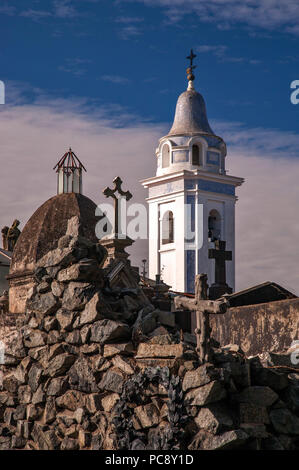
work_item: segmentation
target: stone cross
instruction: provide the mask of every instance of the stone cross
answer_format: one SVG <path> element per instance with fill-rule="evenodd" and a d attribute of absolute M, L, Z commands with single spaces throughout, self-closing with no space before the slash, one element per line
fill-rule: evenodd
<path fill-rule="evenodd" d="M 108 187 L 107 187 L 103 190 L 103 194 L 107 197 L 112 197 L 114 200 L 114 218 L 115 218 L 114 222 L 114 226 L 115 230 L 114 231 L 116 238 L 118 238 L 120 221 L 121 215 L 119 212 L 119 201 L 120 197 L 124 197 L 127 201 L 131 199 L 132 198 L 132 194 L 128 191 L 123 191 L 121 187 L 122 183 L 121 177 L 117 176 L 119 177 L 114 178 L 113 182 L 114 184 L 114 188 L 112 189 Z M 116 193 L 118 193 L 118 197 Z"/>
<path fill-rule="evenodd" d="M 224 314 L 227 310 L 229 306 L 227 299 L 223 298 L 216 301 L 208 300 L 207 290 L 208 292 L 207 275 L 205 274 L 200 274 L 195 277 L 195 298 L 191 299 L 187 297 L 181 296 L 175 297 L 175 308 L 188 310 L 196 312 L 196 327 L 195 332 L 197 340 L 197 347 L 196 349 L 199 355 L 201 363 L 210 362 L 212 359 L 212 350 L 210 344 L 210 336 L 211 330 L 209 322 L 209 314 Z"/>
<path fill-rule="evenodd" d="M 232 251 L 225 251 L 226 243 L 225 241 L 215 240 L 215 248 L 209 249 L 209 259 L 215 259 L 215 284 L 224 285 L 226 284 L 226 261 L 232 261 Z"/>

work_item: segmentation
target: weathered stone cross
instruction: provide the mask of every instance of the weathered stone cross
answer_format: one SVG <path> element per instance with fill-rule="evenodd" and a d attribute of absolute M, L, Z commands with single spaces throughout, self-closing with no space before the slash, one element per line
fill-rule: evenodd
<path fill-rule="evenodd" d="M 229 306 L 227 298 L 223 298 L 216 301 L 208 300 L 207 292 L 208 288 L 207 279 L 207 274 L 200 274 L 195 277 L 195 298 L 191 299 L 187 297 L 181 296 L 175 297 L 175 309 L 184 309 L 196 312 L 196 327 L 195 332 L 197 340 L 197 347 L 196 349 L 202 363 L 210 362 L 212 358 L 212 350 L 210 344 L 210 336 L 211 330 L 209 322 L 209 314 L 224 314 L 227 310 Z"/>
<path fill-rule="evenodd" d="M 122 183 L 122 179 L 118 176 L 113 180 L 114 186 L 113 190 L 112 188 L 107 187 L 103 190 L 103 194 L 107 197 L 112 197 L 114 200 L 114 231 L 116 238 L 118 238 L 121 215 L 119 209 L 119 200 L 122 196 L 123 197 L 128 201 L 132 198 L 132 194 L 128 191 L 123 191 L 121 187 Z M 118 193 L 119 197 L 115 194 Z"/>

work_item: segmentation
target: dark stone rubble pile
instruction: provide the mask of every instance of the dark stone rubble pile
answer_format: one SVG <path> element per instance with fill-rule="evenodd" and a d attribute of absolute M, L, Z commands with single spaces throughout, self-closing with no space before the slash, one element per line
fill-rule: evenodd
<path fill-rule="evenodd" d="M 0 449 L 41 449 L 45 450 L 110 449 L 160 450 L 179 449 L 299 449 L 299 370 L 288 368 L 288 356 L 271 354 L 247 359 L 236 345 L 213 349 L 213 363 L 200 364 L 195 348 L 195 338 L 187 333 L 182 337 L 171 312 L 161 311 L 152 306 L 140 289 L 112 288 L 108 285 L 102 265 L 105 259 L 105 249 L 77 235 L 76 226 L 78 220 L 72 219 L 66 235 L 59 240 L 58 247 L 44 256 L 39 262 L 35 274 L 37 284 L 31 291 L 26 310 L 9 332 L 0 328 L 0 338 L 5 344 L 5 363 L 1 366 L 2 382 L 0 389 Z"/>

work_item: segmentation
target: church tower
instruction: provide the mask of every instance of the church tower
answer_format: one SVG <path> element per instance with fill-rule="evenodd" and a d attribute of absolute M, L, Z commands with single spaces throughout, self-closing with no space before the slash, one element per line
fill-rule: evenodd
<path fill-rule="evenodd" d="M 216 135 L 211 128 L 208 121 L 204 99 L 194 88 L 193 61 L 195 57 L 192 50 L 189 57 L 190 65 L 187 70 L 188 85 L 187 90 L 180 95 L 177 101 L 174 122 L 168 134 L 160 139 L 156 152 L 157 162 L 156 176 L 142 181 L 143 186 L 149 190 L 148 202 L 149 206 L 149 277 L 154 279 L 156 274 L 161 274 L 163 281 L 171 286 L 173 290 L 180 292 L 193 292 L 195 274 L 207 273 L 209 286 L 215 282 L 215 260 L 211 256 L 212 250 L 219 239 L 226 242 L 226 249 L 232 252 L 231 260 L 226 262 L 226 282 L 234 291 L 235 285 L 235 205 L 236 201 L 235 188 L 243 183 L 243 178 L 227 175 L 225 166 L 226 152 L 226 145 L 222 138 Z"/>

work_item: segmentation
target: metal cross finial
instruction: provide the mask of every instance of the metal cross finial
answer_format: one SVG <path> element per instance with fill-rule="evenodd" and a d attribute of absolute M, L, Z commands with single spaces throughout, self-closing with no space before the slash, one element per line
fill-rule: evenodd
<path fill-rule="evenodd" d="M 190 56 L 185 57 L 189 60 L 190 60 L 190 66 L 191 68 L 195 68 L 197 66 L 193 66 L 193 59 L 197 57 L 193 52 L 193 49 L 191 49 Z"/>
<path fill-rule="evenodd" d="M 196 67 L 197 66 L 193 65 L 193 59 L 197 56 L 193 53 L 193 49 L 191 49 L 190 55 L 186 57 L 189 61 L 190 59 L 190 65 L 187 69 L 187 77 L 189 82 L 192 81 L 194 81 L 195 77 L 193 73 L 193 71 Z"/>
<path fill-rule="evenodd" d="M 131 199 L 132 198 L 132 194 L 128 191 L 123 191 L 121 187 L 122 183 L 121 177 L 117 176 L 119 177 L 114 178 L 113 182 L 114 184 L 114 188 L 112 189 L 108 187 L 107 187 L 103 190 L 103 194 L 107 197 L 112 197 L 114 200 L 114 207 L 115 215 L 114 213 L 115 221 L 115 234 L 118 238 L 118 234 L 120 218 L 118 203 L 119 198 L 117 197 L 116 193 L 117 193 L 122 197 L 124 197 L 127 201 Z"/>

